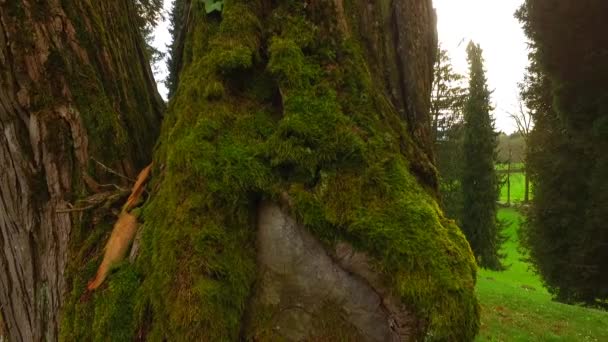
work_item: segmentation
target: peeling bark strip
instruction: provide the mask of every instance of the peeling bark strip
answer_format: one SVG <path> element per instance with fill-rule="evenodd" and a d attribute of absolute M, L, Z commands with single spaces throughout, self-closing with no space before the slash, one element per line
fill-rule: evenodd
<path fill-rule="evenodd" d="M 92 2 L 12 0 L 0 0 L 0 311 L 3 316 L 7 335 L 11 341 L 55 341 L 58 336 L 58 316 L 66 288 L 65 272 L 70 235 L 75 226 L 68 212 L 60 212 L 85 191 L 81 179 L 88 165 L 90 155 L 126 172 L 142 165 L 148 159 L 159 125 L 161 104 L 158 95 L 152 91 L 154 84 L 149 67 L 144 57 L 144 45 L 132 18 L 135 12 L 130 1 Z M 117 154 L 113 144 L 124 139 L 126 149 Z"/>

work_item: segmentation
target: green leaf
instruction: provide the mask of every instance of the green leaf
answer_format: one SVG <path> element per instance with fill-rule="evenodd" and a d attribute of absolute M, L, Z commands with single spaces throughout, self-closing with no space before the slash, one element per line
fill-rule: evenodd
<path fill-rule="evenodd" d="M 205 9 L 207 14 L 211 13 L 215 11 L 221 12 L 222 10 L 224 1 L 222 0 L 203 0 L 205 7 Z"/>

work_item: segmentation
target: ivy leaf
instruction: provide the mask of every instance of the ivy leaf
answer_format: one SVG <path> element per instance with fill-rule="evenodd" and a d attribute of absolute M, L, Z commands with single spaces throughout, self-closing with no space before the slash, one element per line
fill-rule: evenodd
<path fill-rule="evenodd" d="M 207 14 L 211 13 L 215 11 L 221 12 L 222 10 L 224 1 L 222 0 L 203 0 L 205 7 L 205 9 Z"/>

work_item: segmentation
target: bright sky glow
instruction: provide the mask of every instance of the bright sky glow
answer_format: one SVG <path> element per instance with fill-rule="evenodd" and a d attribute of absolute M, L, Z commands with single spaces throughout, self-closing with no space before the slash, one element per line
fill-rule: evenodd
<path fill-rule="evenodd" d="M 495 109 L 494 114 L 497 129 L 509 133 L 515 132 L 515 126 L 508 113 L 517 111 L 518 95 L 517 83 L 523 79 L 525 68 L 528 64 L 526 39 L 519 23 L 513 15 L 524 0 L 433 0 L 437 11 L 439 40 L 443 48 L 447 49 L 457 72 L 466 75 L 468 71 L 465 49 L 469 39 L 479 43 L 483 49 L 489 87 L 493 91 L 492 100 Z M 164 7 L 164 19 L 155 30 L 154 45 L 163 52 L 167 51 L 166 45 L 170 42 L 171 38 L 169 32 L 169 12 L 174 0 L 165 0 Z M 158 82 L 158 90 L 166 100 L 167 90 L 163 82 L 167 75 L 167 69 L 164 61 L 154 66 L 155 76 Z"/>
<path fill-rule="evenodd" d="M 168 50 L 167 45 L 170 44 L 172 38 L 169 31 L 170 21 L 170 13 L 174 0 L 164 0 L 162 15 L 163 19 L 158 24 L 154 31 L 154 38 L 152 45 L 161 52 L 166 53 L 165 58 L 161 61 L 153 66 L 154 76 L 157 82 L 157 88 L 163 99 L 167 100 L 168 89 L 166 87 L 164 81 L 168 75 L 168 71 L 166 63 L 168 55 Z"/>
<path fill-rule="evenodd" d="M 515 132 L 515 125 L 509 114 L 517 111 L 518 95 L 517 83 L 522 81 L 528 61 L 527 56 L 527 41 L 520 24 L 514 17 L 514 13 L 522 4 L 524 0 L 433 0 L 437 12 L 439 41 L 443 48 L 448 50 L 455 70 L 464 75 L 468 75 L 468 68 L 465 49 L 470 39 L 477 43 L 482 47 L 489 88 L 494 91 L 491 97 L 495 109 L 494 114 L 497 130 L 507 133 Z"/>

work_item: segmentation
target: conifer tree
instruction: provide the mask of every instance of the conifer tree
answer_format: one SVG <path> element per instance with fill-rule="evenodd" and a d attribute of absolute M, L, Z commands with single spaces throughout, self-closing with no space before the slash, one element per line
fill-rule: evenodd
<path fill-rule="evenodd" d="M 467 89 L 463 85 L 465 77 L 454 70 L 447 51 L 440 48 L 435 63 L 433 84 L 431 96 L 431 109 L 432 131 L 434 141 L 436 165 L 439 172 L 439 182 L 441 201 L 446 214 L 449 218 L 459 219 L 462 205 L 461 173 L 462 169 L 463 109 L 467 94 Z"/>
<path fill-rule="evenodd" d="M 470 42 L 467 48 L 468 59 L 470 72 L 469 87 L 469 94 L 464 109 L 464 140 L 463 144 L 464 168 L 462 173 L 463 207 L 461 222 L 462 229 L 467 237 L 480 266 L 492 269 L 502 269 L 499 252 L 501 240 L 500 227 L 496 219 L 498 192 L 498 179 L 494 168 L 497 143 L 493 120 L 491 116 L 490 94 L 487 85 L 483 64 L 482 50 L 479 45 Z"/>
<path fill-rule="evenodd" d="M 521 96 L 532 111 L 535 126 L 531 133 L 527 157 L 533 185 L 533 200 L 523 234 L 524 241 L 530 250 L 531 259 L 544 282 L 557 299 L 563 302 L 582 302 L 594 305 L 605 305 L 608 298 L 608 224 L 608 154 L 608 65 L 606 61 L 608 42 L 604 33 L 608 28 L 605 16 L 608 11 L 608 2 L 601 0 L 584 1 L 585 6 L 578 6 L 581 2 L 570 0 L 557 2 L 545 0 L 527 0 L 517 14 L 530 41 L 531 51 L 528 72 Z"/>

